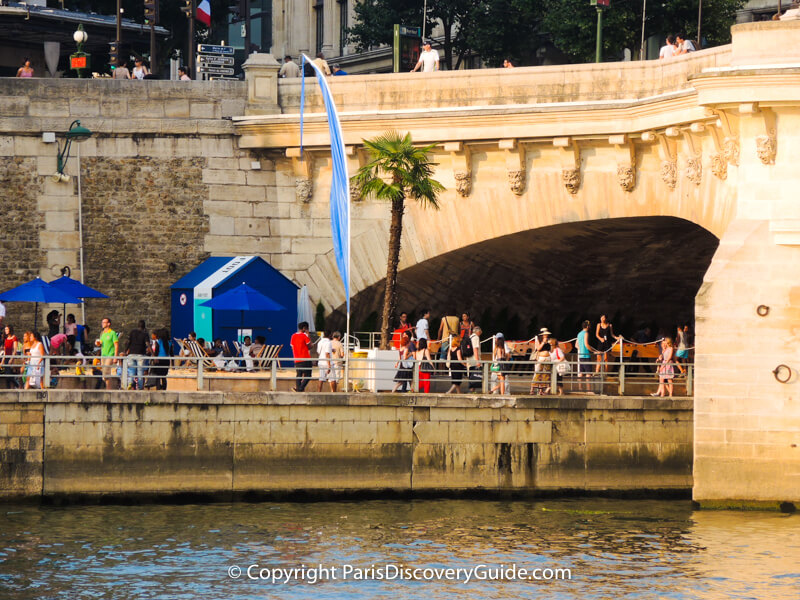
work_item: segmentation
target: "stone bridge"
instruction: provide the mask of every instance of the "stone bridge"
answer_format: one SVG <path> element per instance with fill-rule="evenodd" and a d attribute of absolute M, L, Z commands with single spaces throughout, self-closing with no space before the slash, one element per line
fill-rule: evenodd
<path fill-rule="evenodd" d="M 578 321 L 608 312 L 627 335 L 642 322 L 666 327 L 695 318 L 697 332 L 694 455 L 695 498 L 701 502 L 800 502 L 800 406 L 797 369 L 800 362 L 800 204 L 797 197 L 800 118 L 800 21 L 735 25 L 731 45 L 665 61 L 333 78 L 331 84 L 343 124 L 351 170 L 365 163 L 362 141 L 390 129 L 410 132 L 416 142 L 435 144 L 436 176 L 447 188 L 438 211 L 407 207 L 401 261 L 401 307 L 411 311 L 426 306 L 469 310 L 493 323 L 501 312 L 511 330 L 545 325 L 571 337 Z M 252 55 L 247 65 L 247 82 L 0 81 L 0 213 L 9 233 L 4 238 L 0 276 L 9 287 L 37 274 L 53 278 L 64 264 L 113 296 L 89 305 L 89 323 L 98 323 L 102 312 L 114 315 L 124 330 L 143 315 L 153 325 L 168 323 L 168 285 L 209 254 L 259 254 L 312 292 L 335 319 L 345 298 L 332 255 L 327 203 L 330 174 L 327 127 L 315 85 L 308 85 L 303 156 L 299 151 L 299 81 L 277 80 L 277 65 L 270 55 Z M 388 207 L 353 192 L 353 282 L 356 325 L 378 307 L 387 254 Z M 75 117 L 96 133 L 70 161 L 67 172 L 81 175 L 81 186 L 53 182 L 56 149 L 42 140 L 42 132 L 64 132 Z M 19 323 L 28 317 L 19 305 L 9 306 L 9 319 Z"/>

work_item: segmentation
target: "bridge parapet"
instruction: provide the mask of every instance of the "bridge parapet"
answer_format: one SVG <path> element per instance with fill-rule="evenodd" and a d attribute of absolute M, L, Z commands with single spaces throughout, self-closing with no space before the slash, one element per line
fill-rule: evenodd
<path fill-rule="evenodd" d="M 667 93 L 690 89 L 689 76 L 708 68 L 730 66 L 731 46 L 722 46 L 676 58 L 671 61 L 642 61 L 476 70 L 456 71 L 441 71 L 429 74 L 409 73 L 362 75 L 330 78 L 330 83 L 339 112 L 450 108 L 454 107 L 493 106 L 642 99 Z M 282 114 L 299 112 L 300 79 L 283 79 L 278 81 L 278 99 Z M 306 87 L 306 110 L 323 110 L 321 97 L 315 85 Z"/>

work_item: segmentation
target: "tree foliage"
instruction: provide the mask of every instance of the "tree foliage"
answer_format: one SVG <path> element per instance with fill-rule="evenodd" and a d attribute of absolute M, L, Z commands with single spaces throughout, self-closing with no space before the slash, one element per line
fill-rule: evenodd
<path fill-rule="evenodd" d="M 428 4 L 426 31 L 438 23 L 444 30 L 444 58 L 441 68 L 460 68 L 469 54 L 477 54 L 488 66 L 499 66 L 504 58 L 510 58 L 522 65 L 540 64 L 535 52 L 549 41 L 574 60 L 580 62 L 593 61 L 595 53 L 597 12 L 586 0 L 444 0 L 431 0 Z M 423 0 L 364 0 L 355 6 L 356 23 L 349 31 L 351 40 L 362 50 L 392 43 L 392 27 L 395 23 L 411 26 L 422 26 Z M 610 7 L 604 11 L 604 32 L 603 55 L 605 60 L 620 60 L 625 47 L 637 51 L 641 44 L 643 0 L 612 0 Z M 647 2 L 645 35 L 663 37 L 670 33 L 682 32 L 694 40 L 697 33 L 698 0 L 672 0 L 668 2 Z M 706 47 L 730 42 L 730 26 L 734 23 L 736 11 L 746 0 L 703 0 L 702 35 Z"/>
<path fill-rule="evenodd" d="M 391 202 L 391 219 L 386 282 L 382 315 L 381 336 L 381 348 L 389 349 L 390 324 L 395 309 L 397 276 L 402 233 L 402 222 L 405 200 L 411 198 L 423 206 L 438 209 L 438 195 L 445 189 L 440 183 L 432 178 L 435 164 L 429 155 L 436 144 L 420 147 L 415 146 L 409 133 L 403 136 L 395 131 L 390 131 L 372 140 L 363 140 L 371 160 L 351 178 L 359 187 L 364 195 Z"/>
<path fill-rule="evenodd" d="M 542 21 L 543 29 L 548 33 L 556 46 L 577 62 L 589 62 L 595 60 L 597 12 L 586 0 L 550 0 Z M 633 52 L 638 51 L 641 45 L 643 0 L 612 0 L 610 7 L 603 11 L 603 60 L 618 60 L 622 58 L 623 50 L 628 47 Z M 672 0 L 668 2 L 646 2 L 645 37 L 656 35 L 664 39 L 668 34 L 683 33 L 690 39 L 696 39 L 697 32 L 698 0 Z M 730 27 L 734 23 L 736 10 L 745 4 L 745 0 L 704 0 L 701 32 L 705 47 L 718 45 L 730 42 Z"/>

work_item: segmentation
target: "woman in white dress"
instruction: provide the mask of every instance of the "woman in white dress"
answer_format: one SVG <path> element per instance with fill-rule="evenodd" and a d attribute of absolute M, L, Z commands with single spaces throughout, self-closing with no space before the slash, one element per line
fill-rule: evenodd
<path fill-rule="evenodd" d="M 27 366 L 27 377 L 25 385 L 25 389 L 29 389 L 33 388 L 42 389 L 42 380 L 44 368 L 44 359 L 45 351 L 44 346 L 41 340 L 41 334 L 38 332 L 32 332 L 33 342 L 30 351 L 30 357 Z"/>

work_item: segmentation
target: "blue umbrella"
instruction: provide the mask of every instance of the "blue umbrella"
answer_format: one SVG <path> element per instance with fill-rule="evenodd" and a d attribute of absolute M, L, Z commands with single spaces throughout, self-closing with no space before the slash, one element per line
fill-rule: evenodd
<path fill-rule="evenodd" d="M 57 288 L 66 293 L 77 298 L 108 298 L 108 296 L 80 282 L 65 275 L 49 283 L 50 285 Z"/>
<path fill-rule="evenodd" d="M 275 311 L 286 310 L 284 307 L 260 292 L 247 285 L 243 282 L 241 285 L 203 303 L 199 306 L 207 307 L 218 310 L 238 310 L 242 311 L 241 320 L 242 330 L 244 326 L 244 311 Z"/>
<path fill-rule="evenodd" d="M 52 286 L 40 278 L 37 278 L 33 280 L 0 294 L 0 301 L 19 302 L 32 302 L 36 303 L 35 309 L 34 328 L 36 330 L 38 315 L 38 303 L 47 303 L 80 304 L 82 301 L 72 295 Z"/>
<path fill-rule="evenodd" d="M 108 296 L 76 280 L 71 278 L 66 275 L 62 275 L 61 277 L 50 282 L 50 285 L 78 298 L 108 298 Z M 66 333 L 66 315 L 63 329 Z M 64 314 L 66 310 L 64 306 Z"/>

